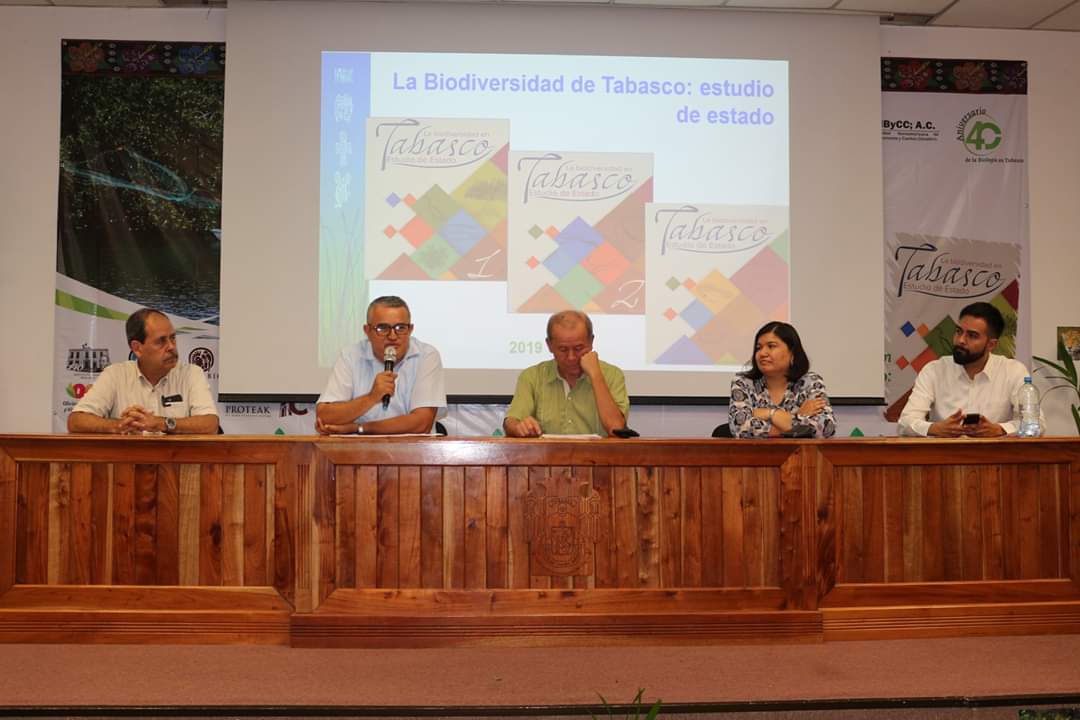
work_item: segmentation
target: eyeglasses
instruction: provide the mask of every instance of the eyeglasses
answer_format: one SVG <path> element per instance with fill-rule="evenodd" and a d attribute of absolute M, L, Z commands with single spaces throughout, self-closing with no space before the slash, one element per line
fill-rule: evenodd
<path fill-rule="evenodd" d="M 408 323 L 401 323 L 393 324 L 380 323 L 371 327 L 378 336 L 386 336 L 392 331 L 398 335 L 403 335 L 409 333 L 413 329 L 413 325 Z"/>

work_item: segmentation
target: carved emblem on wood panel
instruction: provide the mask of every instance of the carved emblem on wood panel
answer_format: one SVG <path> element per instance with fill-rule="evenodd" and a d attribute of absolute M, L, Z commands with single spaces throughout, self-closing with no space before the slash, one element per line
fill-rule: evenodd
<path fill-rule="evenodd" d="M 532 562 L 553 575 L 588 575 L 592 573 L 593 544 L 599 539 L 599 496 L 588 483 L 575 483 L 571 478 L 563 478 L 564 482 L 539 483 L 524 497 L 527 534 Z M 558 490 L 549 490 L 548 485 L 556 486 Z"/>

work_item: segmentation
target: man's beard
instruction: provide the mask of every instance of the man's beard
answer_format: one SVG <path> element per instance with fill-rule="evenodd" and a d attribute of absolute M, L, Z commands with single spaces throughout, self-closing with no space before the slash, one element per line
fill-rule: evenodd
<path fill-rule="evenodd" d="M 956 364 L 963 365 L 968 365 L 978 360 L 982 357 L 983 353 L 973 353 L 962 348 L 958 347 L 954 347 L 953 352 L 953 359 Z"/>

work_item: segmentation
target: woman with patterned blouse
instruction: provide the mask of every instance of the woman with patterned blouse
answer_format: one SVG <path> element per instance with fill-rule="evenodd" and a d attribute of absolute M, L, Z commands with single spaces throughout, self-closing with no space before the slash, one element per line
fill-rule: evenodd
<path fill-rule="evenodd" d="M 822 378 L 808 369 L 810 364 L 796 329 L 788 323 L 772 321 L 766 324 L 756 333 L 750 369 L 736 376 L 732 381 L 729 408 L 729 425 L 734 437 L 745 438 L 777 436 L 784 434 L 809 437 L 832 437 L 836 430 L 835 417 L 828 400 Z"/>

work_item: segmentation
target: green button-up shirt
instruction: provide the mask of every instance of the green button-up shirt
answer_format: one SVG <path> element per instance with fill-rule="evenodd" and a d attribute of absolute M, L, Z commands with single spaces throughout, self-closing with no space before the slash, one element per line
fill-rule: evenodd
<path fill-rule="evenodd" d="M 566 382 L 558 375 L 556 361 L 550 360 L 525 369 L 519 376 L 513 399 L 506 416 L 519 420 L 532 416 L 538 420 L 544 434 L 595 434 L 603 436 L 608 435 L 600 420 L 591 381 L 587 375 L 582 375 L 568 394 Z M 617 405 L 624 416 L 628 416 L 629 402 L 623 372 L 616 366 L 600 361 L 602 375 Z"/>

